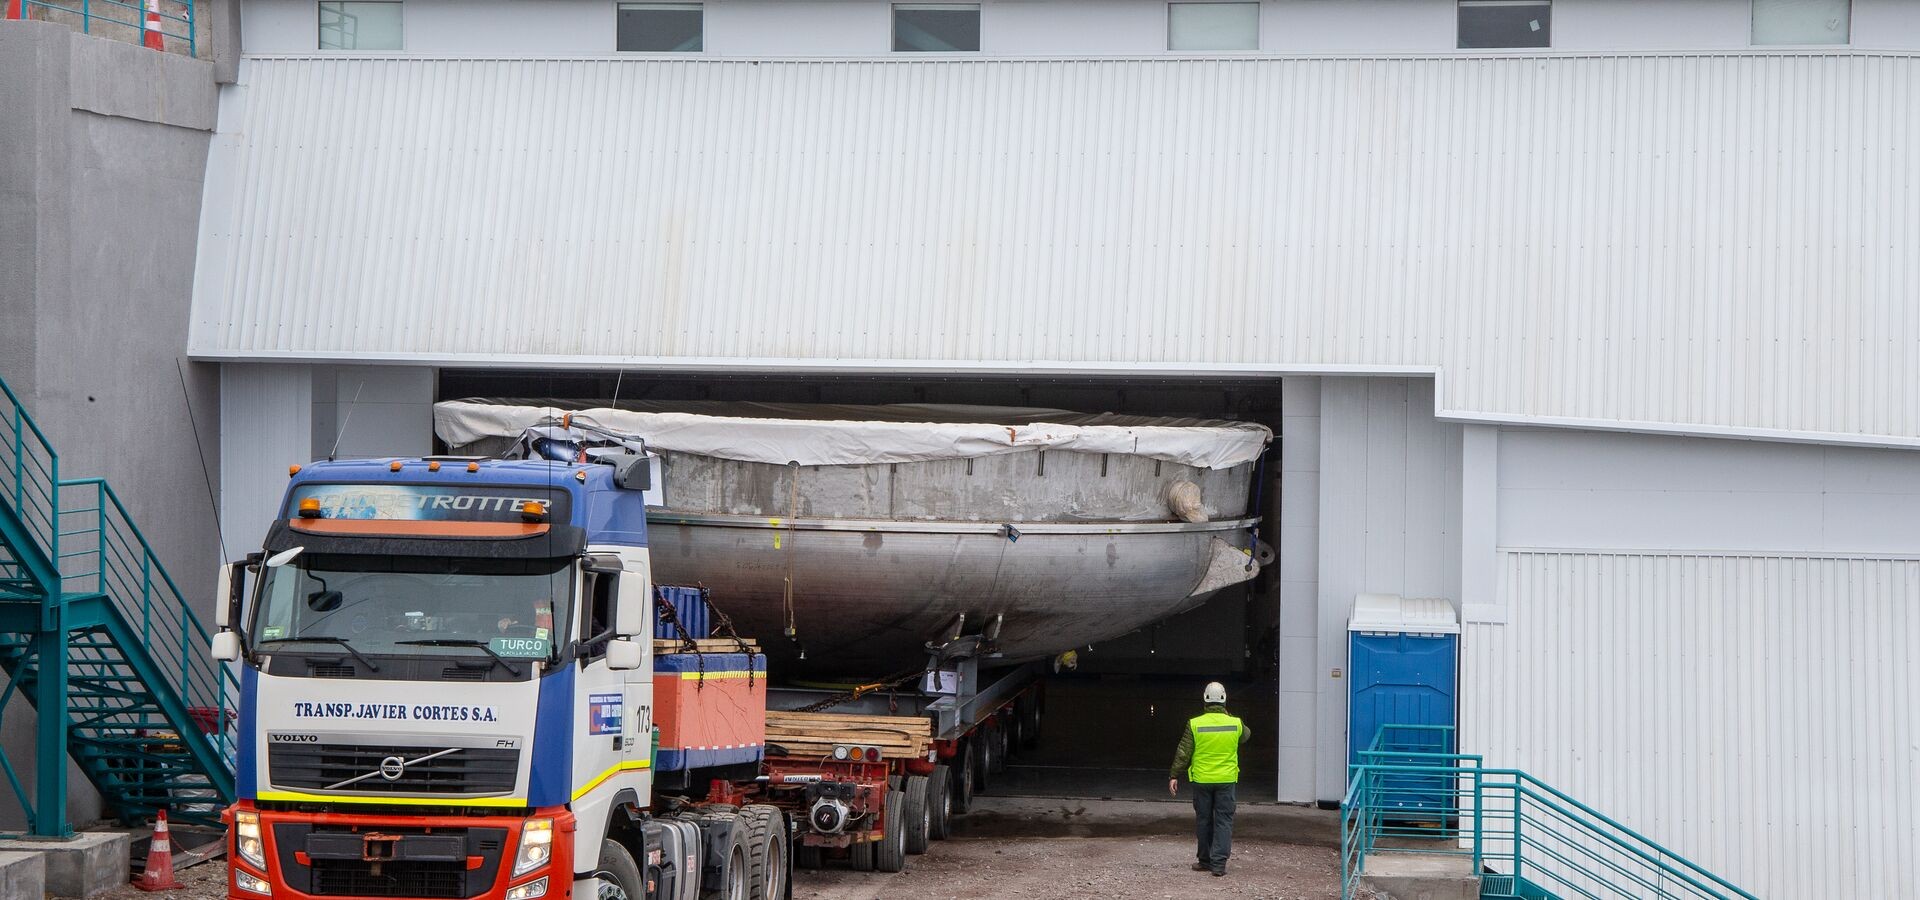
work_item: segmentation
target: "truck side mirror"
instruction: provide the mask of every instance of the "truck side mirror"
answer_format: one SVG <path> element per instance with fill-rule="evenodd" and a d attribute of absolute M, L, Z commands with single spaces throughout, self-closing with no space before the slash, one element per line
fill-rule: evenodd
<path fill-rule="evenodd" d="M 640 668 L 643 658 L 643 652 L 638 642 L 628 639 L 618 639 L 607 642 L 605 660 L 609 670 L 630 670 Z"/>
<path fill-rule="evenodd" d="M 648 618 L 651 597 L 650 580 L 646 574 L 635 572 L 622 572 L 619 576 L 614 615 L 614 633 L 616 637 L 625 638 L 640 636 L 651 639 L 651 627 Z"/>
<path fill-rule="evenodd" d="M 242 650 L 240 635 L 232 630 L 217 632 L 212 638 L 211 645 L 211 655 L 213 659 L 227 662 L 236 661 L 241 658 Z"/>
<path fill-rule="evenodd" d="M 232 626 L 234 600 L 237 593 L 234 582 L 235 565 L 231 563 L 220 565 L 216 582 L 216 595 L 214 609 L 214 624 L 222 630 Z"/>

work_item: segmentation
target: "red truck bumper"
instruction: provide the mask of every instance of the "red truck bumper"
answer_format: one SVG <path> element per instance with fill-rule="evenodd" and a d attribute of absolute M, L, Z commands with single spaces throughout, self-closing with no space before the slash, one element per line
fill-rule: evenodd
<path fill-rule="evenodd" d="M 539 809 L 528 815 L 429 815 L 294 812 L 260 809 L 251 801 L 240 801 L 222 817 L 228 821 L 227 898 L 239 900 L 378 900 L 437 897 L 471 900 L 505 900 L 511 892 L 533 893 L 542 879 L 547 883 L 538 900 L 568 900 L 573 884 L 574 818 L 565 808 Z M 552 820 L 552 839 L 546 861 L 518 876 L 512 874 L 531 821 Z M 241 852 L 235 813 L 258 815 L 264 865 Z M 264 881 L 271 895 L 247 887 Z"/>

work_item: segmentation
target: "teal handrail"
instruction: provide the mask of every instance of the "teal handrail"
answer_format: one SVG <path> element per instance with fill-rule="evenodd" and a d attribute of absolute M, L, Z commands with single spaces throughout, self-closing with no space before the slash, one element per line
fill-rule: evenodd
<path fill-rule="evenodd" d="M 1519 896 L 1523 885 L 1534 895 L 1556 896 L 1545 885 L 1580 897 L 1755 899 L 1753 895 L 1522 770 L 1485 768 L 1480 756 L 1427 750 L 1440 737 L 1442 746 L 1453 745 L 1448 726 L 1384 726 L 1350 772 L 1350 784 L 1340 812 L 1343 897 L 1352 897 L 1368 860 L 1385 839 L 1396 839 L 1394 851 L 1468 857 L 1474 873 L 1515 884 L 1509 895 Z M 1435 823 L 1459 822 L 1458 830 L 1427 827 Z M 1391 728 L 1400 739 L 1387 739 Z"/>
<path fill-rule="evenodd" d="M 194 2 L 190 0 L 160 0 L 151 10 L 137 0 L 70 0 L 67 4 L 38 0 L 20 0 L 20 17 L 56 21 L 77 20 L 82 32 L 143 43 L 150 34 L 158 37 L 164 46 L 170 43 L 177 48 L 184 42 L 185 56 L 198 57 Z"/>

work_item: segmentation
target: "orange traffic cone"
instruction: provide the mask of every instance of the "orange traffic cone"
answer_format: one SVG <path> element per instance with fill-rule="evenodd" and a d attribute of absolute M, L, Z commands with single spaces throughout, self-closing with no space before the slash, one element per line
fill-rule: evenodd
<path fill-rule="evenodd" d="M 146 0 L 146 9 L 143 32 L 143 43 L 147 48 L 161 51 L 165 50 L 162 31 L 162 23 L 159 13 L 159 0 Z"/>
<path fill-rule="evenodd" d="M 22 0 L 7 0 L 6 10 L 4 18 L 9 19 L 25 19 L 24 6 Z"/>
<path fill-rule="evenodd" d="M 143 891 L 156 891 L 178 889 L 185 886 L 175 878 L 170 839 L 165 811 L 161 810 L 158 815 L 146 858 L 146 862 L 142 874 L 134 880 L 134 886 Z"/>

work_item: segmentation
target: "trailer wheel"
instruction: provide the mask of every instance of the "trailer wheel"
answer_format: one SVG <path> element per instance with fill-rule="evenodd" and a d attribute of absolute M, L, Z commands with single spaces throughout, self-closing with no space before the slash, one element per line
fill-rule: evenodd
<path fill-rule="evenodd" d="M 972 755 L 973 781 L 972 789 L 974 794 L 984 794 L 990 790 L 993 771 L 994 742 L 990 736 L 990 726 L 982 725 L 968 738 Z"/>
<path fill-rule="evenodd" d="M 796 868 L 808 870 L 816 870 L 822 868 L 824 856 L 822 848 L 816 846 L 796 845 L 793 849 Z"/>
<path fill-rule="evenodd" d="M 1035 695 L 1028 695 L 1025 699 L 1025 707 L 1020 713 L 1023 723 L 1021 743 L 1024 748 L 1029 749 L 1037 747 L 1040 742 L 1042 711 L 1040 699 Z"/>
<path fill-rule="evenodd" d="M 862 841 L 851 845 L 849 853 L 849 862 L 852 869 L 856 871 L 869 872 L 874 871 L 876 864 L 876 856 L 875 849 L 878 842 L 870 841 Z"/>
<path fill-rule="evenodd" d="M 787 858 L 787 832 L 783 815 L 778 808 L 766 805 L 753 805 L 742 808 L 741 817 L 747 831 L 749 896 L 750 900 L 782 900 L 786 890 Z"/>
<path fill-rule="evenodd" d="M 997 716 L 988 725 L 990 756 L 990 774 L 997 777 L 1005 772 L 1010 748 L 1008 728 L 1004 720 Z"/>
<path fill-rule="evenodd" d="M 885 806 L 885 821 L 883 831 L 883 839 L 874 845 L 876 868 L 881 872 L 896 873 L 904 870 L 906 859 L 906 841 L 911 819 L 905 814 L 905 793 L 901 791 L 889 791 Z"/>
<path fill-rule="evenodd" d="M 624 846 L 609 838 L 603 841 L 597 865 L 598 869 L 594 874 L 599 883 L 597 900 L 643 900 L 646 896 L 645 885 L 637 865 L 630 853 Z"/>
<path fill-rule="evenodd" d="M 969 740 L 955 756 L 959 767 L 953 770 L 951 811 L 955 814 L 964 814 L 970 811 L 975 791 L 974 751 Z"/>
<path fill-rule="evenodd" d="M 926 792 L 929 817 L 929 834 L 932 839 L 943 840 L 949 836 L 953 802 L 953 791 L 950 768 L 945 765 L 936 765 L 931 776 L 927 778 Z"/>
<path fill-rule="evenodd" d="M 902 807 L 905 836 L 905 850 L 907 854 L 916 855 L 925 853 L 929 847 L 931 836 L 928 779 L 923 776 L 907 776 L 904 780 Z"/>

